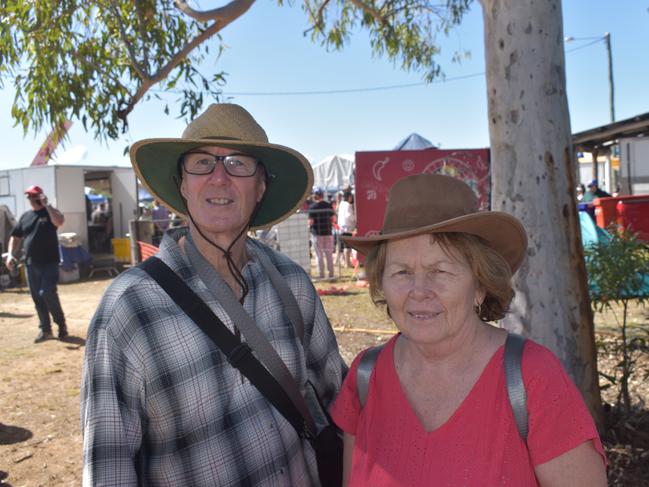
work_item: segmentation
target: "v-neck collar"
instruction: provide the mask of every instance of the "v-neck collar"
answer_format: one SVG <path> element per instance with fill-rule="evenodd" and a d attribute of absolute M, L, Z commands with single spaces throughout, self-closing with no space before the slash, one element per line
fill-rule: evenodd
<path fill-rule="evenodd" d="M 462 411 L 468 407 L 491 368 L 496 366 L 499 357 L 502 358 L 504 351 L 504 345 L 500 345 L 491 357 L 468 393 L 457 408 L 449 417 L 446 421 L 436 428 L 430 431 L 426 431 L 416 414 L 406 395 L 396 370 L 396 365 L 394 357 L 396 343 L 400 335 L 399 333 L 391 342 L 387 351 L 389 356 L 389 363 L 388 372 L 390 375 L 390 381 L 394 381 L 396 388 L 397 400 L 401 403 L 407 417 L 418 426 L 418 433 L 427 437 L 435 436 L 456 422 Z"/>

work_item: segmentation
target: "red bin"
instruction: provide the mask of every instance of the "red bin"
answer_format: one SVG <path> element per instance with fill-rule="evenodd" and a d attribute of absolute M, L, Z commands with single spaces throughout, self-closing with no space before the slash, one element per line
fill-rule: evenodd
<path fill-rule="evenodd" d="M 629 229 L 633 232 L 638 234 L 638 238 L 649 243 L 649 194 L 646 195 L 628 196 L 618 198 L 621 200 L 616 204 L 617 218 L 617 223 L 621 226 Z"/>
<path fill-rule="evenodd" d="M 617 218 L 616 205 L 622 197 L 602 197 L 600 198 L 595 198 L 593 201 L 596 225 L 601 228 L 606 229 L 611 223 L 615 223 Z"/>

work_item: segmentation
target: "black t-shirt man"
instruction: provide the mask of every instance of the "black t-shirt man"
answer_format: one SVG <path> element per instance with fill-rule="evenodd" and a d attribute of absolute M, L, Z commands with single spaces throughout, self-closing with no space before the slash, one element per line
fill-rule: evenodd
<path fill-rule="evenodd" d="M 332 235 L 332 217 L 334 213 L 331 204 L 323 200 L 313 203 L 309 208 L 309 217 L 312 221 L 311 230 L 314 235 L 319 236 L 323 236 Z"/>
<path fill-rule="evenodd" d="M 11 236 L 24 239 L 23 243 L 25 251 L 26 259 L 27 264 L 43 265 L 53 263 L 58 263 L 60 260 L 57 231 L 45 207 L 38 210 L 29 210 L 22 214 L 18 223 L 11 232 Z"/>

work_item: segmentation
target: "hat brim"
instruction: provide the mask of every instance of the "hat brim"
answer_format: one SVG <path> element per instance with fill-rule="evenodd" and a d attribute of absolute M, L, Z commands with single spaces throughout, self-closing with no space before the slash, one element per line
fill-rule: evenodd
<path fill-rule="evenodd" d="M 519 267 L 526 253 L 528 239 L 523 225 L 515 218 L 507 213 L 495 211 L 484 211 L 462 216 L 431 225 L 410 230 L 365 237 L 341 237 L 342 241 L 364 255 L 380 243 L 384 241 L 399 239 L 429 233 L 439 233 L 452 232 L 473 234 L 480 237 L 486 241 L 488 245 L 502 255 L 508 263 L 513 274 Z"/>
<path fill-rule="evenodd" d="M 210 146 L 217 146 L 240 151 L 258 158 L 263 164 L 267 172 L 273 175 L 268 185 L 259 210 L 251 225 L 251 230 L 270 226 L 288 217 L 300 207 L 308 196 L 313 183 L 313 173 L 309 162 L 297 151 L 280 145 L 267 143 L 254 143 L 225 139 L 195 139 L 159 138 L 140 140 L 130 148 L 130 156 L 133 167 L 139 179 L 152 196 L 175 213 L 186 216 L 187 210 L 184 199 L 180 193 L 179 186 L 181 182 L 177 172 L 177 162 L 183 153 L 196 148 Z"/>

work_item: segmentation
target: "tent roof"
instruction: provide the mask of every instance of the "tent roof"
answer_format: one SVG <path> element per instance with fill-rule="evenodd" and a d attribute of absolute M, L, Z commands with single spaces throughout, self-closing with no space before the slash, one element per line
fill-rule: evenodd
<path fill-rule="evenodd" d="M 331 155 L 327 156 L 318 162 L 313 164 L 314 169 L 319 166 L 324 165 L 331 164 L 332 162 L 337 160 L 354 162 L 354 156 L 346 154 L 340 154 L 336 155 Z"/>
<path fill-rule="evenodd" d="M 328 156 L 313 166 L 314 178 L 314 187 L 320 188 L 324 190 L 335 191 L 354 184 L 354 157 L 348 155 L 342 154 L 336 155 Z"/>
<path fill-rule="evenodd" d="M 393 150 L 416 150 L 432 148 L 438 148 L 427 139 L 418 134 L 413 132 L 401 141 L 395 146 Z"/>

